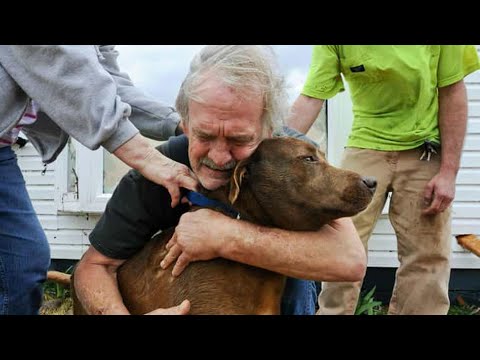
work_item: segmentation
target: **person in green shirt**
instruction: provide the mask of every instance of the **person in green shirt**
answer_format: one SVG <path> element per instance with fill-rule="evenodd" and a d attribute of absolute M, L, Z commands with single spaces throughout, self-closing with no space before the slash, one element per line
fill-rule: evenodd
<path fill-rule="evenodd" d="M 461 45 L 351 45 L 323 45 L 314 47 L 309 73 L 302 92 L 293 105 L 287 123 L 291 127 L 306 133 L 317 117 L 325 101 L 344 89 L 343 78 L 348 82 L 353 106 L 354 120 L 342 160 L 342 166 L 364 175 L 376 177 L 378 182 L 376 194 L 369 207 L 353 219 L 365 248 L 387 199 L 387 195 L 391 192 L 389 217 L 397 237 L 399 266 L 389 308 L 389 314 L 446 314 L 449 308 L 448 287 L 450 273 L 451 217 L 451 206 L 455 193 L 455 185 L 467 125 L 467 98 L 464 77 L 480 68 L 479 58 L 475 46 Z M 320 314 L 354 314 L 362 282 L 354 283 L 323 283 L 319 298 Z"/>

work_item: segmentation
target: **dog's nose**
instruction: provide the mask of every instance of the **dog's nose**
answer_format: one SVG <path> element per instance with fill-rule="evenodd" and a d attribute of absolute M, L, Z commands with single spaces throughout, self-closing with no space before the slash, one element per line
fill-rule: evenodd
<path fill-rule="evenodd" d="M 377 182 L 375 178 L 373 177 L 362 177 L 362 180 L 363 182 L 372 193 L 376 190 Z"/>

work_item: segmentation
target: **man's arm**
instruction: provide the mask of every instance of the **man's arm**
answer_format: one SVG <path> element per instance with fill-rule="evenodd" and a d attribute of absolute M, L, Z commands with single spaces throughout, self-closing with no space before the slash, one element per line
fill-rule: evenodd
<path fill-rule="evenodd" d="M 462 150 L 466 131 L 468 107 L 467 101 L 466 88 L 463 80 L 462 80 L 451 85 L 439 88 L 439 123 L 442 149 L 441 150 L 441 164 L 439 173 L 429 182 L 425 190 L 424 197 L 426 204 L 430 206 L 422 212 L 425 214 L 431 215 L 443 212 L 453 201 L 455 194 L 455 187 L 456 177 L 459 169 Z"/>
<path fill-rule="evenodd" d="M 117 270 L 125 261 L 110 258 L 103 255 L 91 246 L 86 252 L 77 266 L 75 272 L 74 281 L 75 293 L 87 313 L 93 315 L 128 315 L 129 313 L 123 302 L 118 286 L 116 278 Z M 149 315 L 184 315 L 188 313 L 190 308 L 190 304 L 187 300 L 177 306 L 167 309 L 157 309 L 147 314 Z"/>
<path fill-rule="evenodd" d="M 87 313 L 92 315 L 109 314 L 116 314 L 120 315 L 129 313 L 123 302 L 117 285 L 116 274 L 118 267 L 126 260 L 119 260 L 107 258 L 92 247 L 90 247 L 85 253 L 75 269 L 74 286 L 76 295 Z"/>
<path fill-rule="evenodd" d="M 324 100 L 315 98 L 300 94 L 292 106 L 290 113 L 287 119 L 287 126 L 295 129 L 303 133 L 307 133 L 317 118 L 323 106 Z"/>
<path fill-rule="evenodd" d="M 366 268 L 366 253 L 352 222 L 349 218 L 338 219 L 316 232 L 303 232 L 269 228 L 230 218 L 215 211 L 202 209 L 184 214 L 181 218 L 174 235 L 167 246 L 169 251 L 161 265 L 165 269 L 177 260 L 173 269 L 173 275 L 178 276 L 191 261 L 205 260 L 221 257 L 284 274 L 292 277 L 322 281 L 357 281 L 363 278 Z"/>

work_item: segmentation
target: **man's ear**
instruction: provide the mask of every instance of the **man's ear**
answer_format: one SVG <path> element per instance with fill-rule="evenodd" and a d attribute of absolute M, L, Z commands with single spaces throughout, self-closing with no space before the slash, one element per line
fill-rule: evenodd
<path fill-rule="evenodd" d="M 182 118 L 177 127 L 177 130 L 179 130 L 188 137 L 188 126 L 184 126 L 186 125 L 184 121 L 183 120 Z"/>
<path fill-rule="evenodd" d="M 184 124 L 182 120 L 178 123 L 178 124 L 175 130 L 175 135 L 177 136 L 183 134 L 184 134 Z"/>
<path fill-rule="evenodd" d="M 247 173 L 247 168 L 248 160 L 241 160 L 236 166 L 232 177 L 231 178 L 230 185 L 230 189 L 228 198 L 231 204 L 233 204 L 237 199 L 239 195 L 240 191 L 240 189 L 243 179 Z"/>

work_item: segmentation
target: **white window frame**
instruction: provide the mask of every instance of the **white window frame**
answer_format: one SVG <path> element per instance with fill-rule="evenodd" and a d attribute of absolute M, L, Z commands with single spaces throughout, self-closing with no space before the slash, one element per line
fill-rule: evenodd
<path fill-rule="evenodd" d="M 55 180 L 56 183 L 55 200 L 59 212 L 92 213 L 103 213 L 111 194 L 107 194 L 103 192 L 103 173 L 104 169 L 103 152 L 103 147 L 93 151 L 88 149 L 76 141 L 72 139 L 76 154 L 75 172 L 77 176 L 77 192 L 72 192 L 68 190 L 68 174 L 73 169 L 68 169 L 68 150 L 66 147 L 59 156 L 56 163 Z"/>

